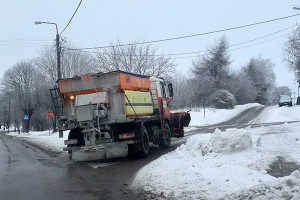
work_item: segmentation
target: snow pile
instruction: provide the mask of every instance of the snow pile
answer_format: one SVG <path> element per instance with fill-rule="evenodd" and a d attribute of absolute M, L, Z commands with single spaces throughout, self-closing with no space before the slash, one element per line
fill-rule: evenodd
<path fill-rule="evenodd" d="M 243 130 L 232 129 L 231 131 L 226 133 L 222 133 L 219 129 L 216 129 L 216 130 L 213 134 L 203 135 L 200 137 L 196 136 L 191 138 L 187 140 L 185 147 L 187 151 L 193 152 L 200 153 L 203 155 L 214 152 L 217 153 L 228 153 L 242 150 L 253 147 L 252 146 L 252 140 L 251 135 L 247 131 Z"/>
<path fill-rule="evenodd" d="M 268 127 L 237 129 L 230 129 L 223 132 L 216 130 L 213 134 L 196 135 L 189 138 L 185 145 L 182 145 L 172 152 L 163 156 L 147 165 L 138 172 L 132 183 L 132 187 L 172 199 L 253 199 L 284 199 L 291 196 L 296 199 L 299 192 L 299 172 L 294 172 L 291 176 L 280 178 L 276 178 L 266 173 L 271 164 L 281 156 L 285 159 L 300 164 L 300 155 L 294 152 L 300 152 L 299 131 L 300 123 L 294 124 L 287 124 Z"/>
<path fill-rule="evenodd" d="M 205 111 L 205 119 L 204 116 L 204 109 L 202 108 L 194 109 L 190 112 L 191 116 L 191 121 L 189 125 L 190 126 L 197 126 L 210 125 L 220 123 L 228 120 L 234 117 L 243 111 L 249 108 L 260 106 L 263 106 L 257 103 L 250 103 L 252 104 L 238 105 L 234 107 L 236 108 L 232 109 L 224 109 L 206 108 Z"/>

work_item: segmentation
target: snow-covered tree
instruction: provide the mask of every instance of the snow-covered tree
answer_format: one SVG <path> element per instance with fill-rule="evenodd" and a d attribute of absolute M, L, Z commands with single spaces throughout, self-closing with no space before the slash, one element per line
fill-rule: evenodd
<path fill-rule="evenodd" d="M 288 68 L 294 73 L 297 80 L 300 80 L 300 37 L 300 27 L 298 24 L 298 27 L 289 35 L 288 39 L 285 44 L 285 46 L 283 50 L 283 60 L 287 65 Z"/>
<path fill-rule="evenodd" d="M 256 89 L 252 83 L 245 70 L 240 70 L 232 77 L 231 86 L 231 90 L 236 98 L 237 104 L 242 104 L 251 103 L 255 102 L 256 96 L 257 98 L 257 93 Z"/>
<path fill-rule="evenodd" d="M 252 85 L 255 89 L 257 94 L 255 98 L 255 102 L 260 103 L 264 105 L 272 104 L 276 103 L 276 89 L 275 82 L 276 78 L 275 74 L 273 70 L 274 65 L 271 61 L 270 59 L 263 59 L 260 55 L 259 57 L 255 57 L 251 58 L 248 64 L 243 68 L 244 72 L 250 80 Z"/>
<path fill-rule="evenodd" d="M 204 77 L 208 78 L 211 80 L 206 84 L 211 84 L 214 86 L 215 90 L 220 89 L 224 89 L 224 86 L 230 75 L 229 66 L 231 62 L 230 57 L 230 55 L 228 51 L 228 42 L 225 36 L 223 36 L 218 40 L 217 40 L 215 44 L 207 49 L 208 52 L 206 54 L 202 56 L 197 56 L 199 57 L 195 60 L 194 60 L 192 64 L 194 68 L 193 72 L 195 76 L 195 77 L 199 77 L 199 79 L 203 78 Z"/>
<path fill-rule="evenodd" d="M 223 109 L 231 109 L 235 107 L 236 101 L 234 95 L 232 94 L 227 90 L 218 90 L 213 93 L 212 93 L 208 99 L 208 104 L 216 108 Z"/>

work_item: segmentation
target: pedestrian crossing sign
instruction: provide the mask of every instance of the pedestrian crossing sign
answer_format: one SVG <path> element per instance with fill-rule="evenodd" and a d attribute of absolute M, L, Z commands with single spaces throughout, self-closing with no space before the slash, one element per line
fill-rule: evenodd
<path fill-rule="evenodd" d="M 28 115 L 24 115 L 24 120 L 29 120 L 29 116 Z"/>

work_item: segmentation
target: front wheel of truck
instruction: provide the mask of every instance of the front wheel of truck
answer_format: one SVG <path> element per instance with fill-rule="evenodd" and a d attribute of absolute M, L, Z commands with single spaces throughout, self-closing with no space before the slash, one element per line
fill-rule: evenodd
<path fill-rule="evenodd" d="M 166 123 L 165 127 L 165 131 L 163 131 L 162 135 L 161 135 L 159 143 L 159 147 L 163 149 L 169 148 L 171 144 L 171 140 L 172 134 L 171 129 L 169 123 Z"/>

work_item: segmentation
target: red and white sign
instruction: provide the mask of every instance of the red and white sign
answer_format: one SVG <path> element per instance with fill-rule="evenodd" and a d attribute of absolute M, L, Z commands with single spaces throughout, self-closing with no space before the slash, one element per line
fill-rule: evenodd
<path fill-rule="evenodd" d="M 47 118 L 52 118 L 53 116 L 53 112 L 52 111 L 48 111 L 47 114 Z"/>

